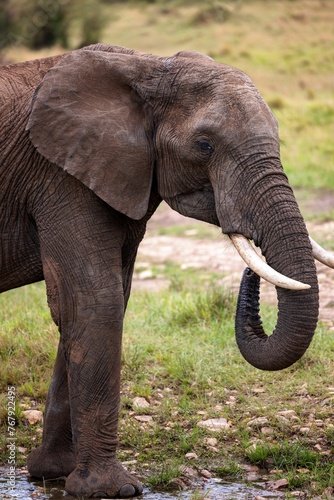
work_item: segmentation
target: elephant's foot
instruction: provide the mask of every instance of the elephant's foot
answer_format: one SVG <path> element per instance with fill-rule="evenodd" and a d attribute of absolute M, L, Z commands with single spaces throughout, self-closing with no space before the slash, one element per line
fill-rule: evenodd
<path fill-rule="evenodd" d="M 28 470 L 31 476 L 39 478 L 52 479 L 64 476 L 68 476 L 75 468 L 76 464 L 74 452 L 70 451 L 46 451 L 42 445 L 32 451 L 28 459 Z"/>
<path fill-rule="evenodd" d="M 65 489 L 71 495 L 81 497 L 125 498 L 130 498 L 141 494 L 143 490 L 142 484 L 135 479 L 131 474 L 126 471 L 115 458 L 112 463 L 104 467 L 102 465 L 100 472 L 86 470 L 75 469 L 66 480 Z"/>

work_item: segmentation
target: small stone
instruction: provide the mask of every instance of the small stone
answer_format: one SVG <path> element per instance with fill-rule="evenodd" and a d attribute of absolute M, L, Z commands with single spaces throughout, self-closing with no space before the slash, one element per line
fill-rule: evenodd
<path fill-rule="evenodd" d="M 293 410 L 285 410 L 277 412 L 277 415 L 280 415 L 286 418 L 290 419 L 297 416 L 295 411 Z"/>
<path fill-rule="evenodd" d="M 320 405 L 321 407 L 326 406 L 332 403 L 333 399 L 333 397 L 329 397 L 331 398 L 327 398 L 320 403 Z"/>
<path fill-rule="evenodd" d="M 133 399 L 132 404 L 133 408 L 146 408 L 150 407 L 150 405 L 148 401 L 145 398 L 141 397 L 137 397 Z"/>
<path fill-rule="evenodd" d="M 26 419 L 29 423 L 31 425 L 38 424 L 36 423 L 42 424 L 43 422 L 43 414 L 41 411 L 37 410 L 26 410 L 22 412 L 22 413 Z"/>
<path fill-rule="evenodd" d="M 310 428 L 308 427 L 304 427 L 300 428 L 300 433 L 304 434 L 308 434 L 310 432 Z"/>
<path fill-rule="evenodd" d="M 246 476 L 245 480 L 249 482 L 253 482 L 257 481 L 260 477 L 258 474 L 252 473 L 248 473 Z"/>
<path fill-rule="evenodd" d="M 218 444 L 218 440 L 215 438 L 205 438 L 204 441 L 204 443 L 209 445 L 210 446 L 216 446 Z"/>
<path fill-rule="evenodd" d="M 197 480 L 199 477 L 198 471 L 195 468 L 191 467 L 181 467 L 182 475 L 187 478 L 193 481 L 193 480 Z"/>
<path fill-rule="evenodd" d="M 208 479 L 212 478 L 212 474 L 207 470 L 206 469 L 202 469 L 200 472 L 202 476 L 206 478 L 207 479 Z"/>
<path fill-rule="evenodd" d="M 178 491 L 186 489 L 186 484 L 179 478 L 173 478 L 168 482 L 168 486 L 171 490 L 175 490 Z"/>
<path fill-rule="evenodd" d="M 258 417 L 254 419 L 253 419 L 248 422 L 248 426 L 252 426 L 251 427 L 255 426 L 259 426 L 264 425 L 268 423 L 268 419 L 265 417 Z"/>
<path fill-rule="evenodd" d="M 24 454 L 27 452 L 27 448 L 22 447 L 18 447 L 17 449 L 19 453 Z"/>
<path fill-rule="evenodd" d="M 261 429 L 261 433 L 265 435 L 269 435 L 273 434 L 273 429 L 269 427 L 262 427 Z"/>
<path fill-rule="evenodd" d="M 246 471 L 254 473 L 258 473 L 260 469 L 257 465 L 253 465 L 243 464 L 241 465 L 241 469 L 242 469 Z"/>
<path fill-rule="evenodd" d="M 266 391 L 266 389 L 264 388 L 253 388 L 252 387 L 251 392 L 257 394 L 265 393 Z"/>
<path fill-rule="evenodd" d="M 190 452 L 186 454 L 185 457 L 186 458 L 192 460 L 196 460 L 198 459 L 198 455 L 197 454 L 193 452 Z"/>
<path fill-rule="evenodd" d="M 135 465 L 137 462 L 137 460 L 127 460 L 129 461 L 124 461 L 123 460 L 122 465 L 126 467 L 127 466 L 131 465 Z"/>
<path fill-rule="evenodd" d="M 278 421 L 285 424 L 289 423 L 289 420 L 285 417 L 281 415 L 277 414 L 276 417 Z"/>
<path fill-rule="evenodd" d="M 226 418 L 214 418 L 213 419 L 209 419 L 204 421 L 199 421 L 197 425 L 200 427 L 203 427 L 211 431 L 217 431 L 226 430 L 230 428 L 230 425 Z"/>
<path fill-rule="evenodd" d="M 271 490 L 276 490 L 287 487 L 288 485 L 288 481 L 285 479 L 279 479 L 279 480 L 267 483 Z"/>
<path fill-rule="evenodd" d="M 148 415 L 138 415 L 134 417 L 137 421 L 145 423 L 151 423 L 153 420 L 152 416 Z"/>

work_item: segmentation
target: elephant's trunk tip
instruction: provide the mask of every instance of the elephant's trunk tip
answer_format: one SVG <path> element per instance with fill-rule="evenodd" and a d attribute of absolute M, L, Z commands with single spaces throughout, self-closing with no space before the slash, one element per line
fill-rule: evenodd
<path fill-rule="evenodd" d="M 264 339 L 268 338 L 263 328 L 260 313 L 259 301 L 260 299 L 260 277 L 248 267 L 244 270 L 241 282 L 237 305 L 237 310 L 235 324 L 237 335 L 237 341 L 239 348 L 246 339 L 248 343 L 254 337 Z"/>
<path fill-rule="evenodd" d="M 286 321 L 287 317 L 280 318 L 273 332 L 269 337 L 264 331 L 260 314 L 260 277 L 253 271 L 249 268 L 246 268 L 243 274 L 240 286 L 235 321 L 236 341 L 241 353 L 247 362 L 256 368 L 263 370 L 270 371 L 282 370 L 290 366 L 302 357 L 310 343 L 315 329 L 316 324 L 305 327 L 305 331 L 300 329 L 300 324 L 293 325 L 294 321 L 289 315 L 291 311 L 288 312 L 289 322 Z"/>

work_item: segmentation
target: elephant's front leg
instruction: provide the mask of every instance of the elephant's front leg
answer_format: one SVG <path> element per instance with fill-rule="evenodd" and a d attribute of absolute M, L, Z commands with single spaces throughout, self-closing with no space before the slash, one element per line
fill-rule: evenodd
<path fill-rule="evenodd" d="M 122 497 L 126 498 L 141 493 L 142 487 L 131 475 L 126 472 L 116 459 L 117 432 L 119 409 L 121 355 L 121 343 L 124 303 L 115 297 L 123 297 L 121 289 L 115 283 L 113 292 L 114 296 L 111 302 L 108 297 L 100 297 L 98 304 L 90 304 L 82 298 L 85 305 L 85 314 L 89 320 L 79 336 L 70 342 L 68 356 L 69 390 L 71 405 L 71 417 L 74 447 L 76 451 L 76 468 L 66 480 L 66 489 L 70 494 L 80 496 Z"/>
<path fill-rule="evenodd" d="M 70 473 L 66 481 L 66 490 L 72 495 L 82 497 L 130 497 L 142 492 L 142 486 L 121 466 L 116 457 L 118 417 L 119 411 L 122 331 L 124 308 L 124 298 L 121 251 L 98 251 L 99 258 L 93 266 L 87 264 L 84 245 L 80 245 L 76 260 L 69 266 L 48 249 L 43 252 L 44 268 L 53 271 L 46 273 L 49 302 L 53 316 L 59 326 L 61 339 L 53 380 L 49 391 L 42 447 L 33 452 L 29 461 L 30 472 L 36 475 L 53 476 L 57 470 L 61 475 Z M 69 465 L 61 471 L 60 460 Z M 74 456 L 71 451 L 73 442 Z"/>
<path fill-rule="evenodd" d="M 40 237 L 44 272 L 47 284 L 48 300 L 53 317 L 59 327 L 66 368 L 67 379 L 63 378 L 64 388 L 68 383 L 68 396 L 73 446 L 75 455 L 75 468 L 67 477 L 65 489 L 75 497 L 130 497 L 142 492 L 142 485 L 124 469 L 116 459 L 118 416 L 119 412 L 122 331 L 124 313 L 123 262 L 122 251 L 126 230 L 126 223 L 94 195 L 80 185 L 72 186 L 76 182 L 68 178 L 58 186 L 63 204 L 58 209 L 58 197 L 55 201 L 57 210 L 50 208 L 52 200 L 48 199 L 48 212 L 36 217 Z M 54 414 L 61 408 L 61 416 L 65 418 L 64 408 L 55 397 L 56 406 L 51 409 L 51 399 L 46 416 Z M 52 441 L 52 426 L 48 425 L 44 436 L 45 443 Z M 78 191 L 75 197 L 71 194 L 76 186 Z M 66 457 L 68 449 L 67 444 L 63 449 Z M 51 432 L 51 438 L 47 437 L 46 432 Z M 68 184 L 71 192 L 67 192 Z"/>
<path fill-rule="evenodd" d="M 72 435 L 69 400 L 67 372 L 63 345 L 60 341 L 52 379 L 47 398 L 44 419 L 43 434 L 42 445 L 31 452 L 28 461 L 28 467 L 29 473 L 33 476 L 41 478 L 55 478 L 69 475 L 76 467 L 75 456 L 72 440 Z"/>

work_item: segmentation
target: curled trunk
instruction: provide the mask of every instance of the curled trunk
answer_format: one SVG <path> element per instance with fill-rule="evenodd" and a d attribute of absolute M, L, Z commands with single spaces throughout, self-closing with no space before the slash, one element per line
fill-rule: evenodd
<path fill-rule="evenodd" d="M 279 302 L 285 304 L 283 313 L 279 308 L 277 325 L 272 335 L 267 336 L 263 328 L 259 310 L 260 277 L 247 267 L 242 277 L 238 299 L 236 318 L 236 338 L 239 349 L 246 360 L 255 367 L 264 370 L 278 370 L 286 368 L 296 362 L 306 351 L 312 339 L 317 321 L 317 314 L 313 315 L 306 323 L 302 321 L 301 317 L 309 318 L 308 300 L 296 309 L 296 295 L 305 293 L 280 289 L 278 292 Z"/>
<path fill-rule="evenodd" d="M 236 340 L 242 354 L 247 361 L 257 368 L 265 370 L 278 370 L 286 368 L 298 360 L 306 351 L 312 339 L 318 321 L 318 287 L 316 271 L 312 250 L 308 235 L 297 205 L 291 198 L 289 203 L 281 203 L 280 213 L 277 213 L 277 202 L 275 207 L 276 214 L 269 210 L 265 212 L 266 218 L 271 223 L 263 226 L 259 243 L 269 265 L 274 269 L 286 276 L 310 285 L 310 289 L 302 290 L 290 290 L 276 287 L 278 300 L 278 314 L 276 327 L 271 335 L 267 336 L 263 328 L 259 311 L 259 293 L 260 279 L 254 272 L 247 268 L 243 275 L 240 288 L 236 316 Z"/>

